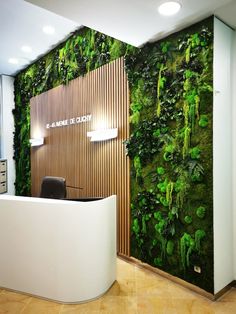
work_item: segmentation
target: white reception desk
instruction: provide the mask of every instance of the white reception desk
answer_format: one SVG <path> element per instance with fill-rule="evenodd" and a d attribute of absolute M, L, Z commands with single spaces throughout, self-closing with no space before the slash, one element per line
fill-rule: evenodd
<path fill-rule="evenodd" d="M 5 195 L 0 197 L 0 287 L 6 288 L 65 303 L 76 303 L 88 301 L 98 297 L 106 292 L 116 279 L 116 195 L 96 201 L 83 202 L 12 196 Z"/>

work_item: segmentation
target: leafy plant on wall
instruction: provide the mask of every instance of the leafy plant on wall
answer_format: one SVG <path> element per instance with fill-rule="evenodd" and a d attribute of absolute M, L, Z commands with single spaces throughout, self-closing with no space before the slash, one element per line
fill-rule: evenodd
<path fill-rule="evenodd" d="M 65 42 L 25 70 L 19 73 L 15 79 L 15 108 L 13 112 L 15 120 L 14 151 L 14 156 L 16 163 L 16 195 L 30 195 L 30 147 L 29 143 L 30 129 L 30 114 L 29 105 L 31 97 L 38 95 L 52 88 L 62 84 L 66 84 L 71 80 L 86 74 L 86 73 L 120 57 L 130 53 L 137 49 L 96 31 L 84 27 L 84 28 L 76 32 Z"/>
<path fill-rule="evenodd" d="M 127 152 L 131 159 L 131 215 L 132 219 L 131 232 L 131 254 L 141 260 L 162 269 L 197 285 L 211 292 L 213 291 L 213 276 L 212 183 L 212 88 L 213 22 L 211 18 L 188 29 L 173 35 L 159 42 L 147 45 L 139 51 L 126 57 L 126 68 L 131 88 L 131 103 L 130 112 L 131 136 L 126 142 Z M 194 272 L 194 266 L 201 267 L 201 274 Z"/>

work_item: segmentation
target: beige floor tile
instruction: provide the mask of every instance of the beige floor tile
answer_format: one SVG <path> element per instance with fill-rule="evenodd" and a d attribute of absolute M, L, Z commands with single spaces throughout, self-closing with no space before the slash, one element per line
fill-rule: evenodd
<path fill-rule="evenodd" d="M 153 296 L 141 296 L 137 297 L 137 310 L 138 314 L 162 314 L 166 313 L 164 312 L 167 308 L 167 310 L 172 309 L 172 307 L 169 300 L 165 298 Z"/>
<path fill-rule="evenodd" d="M 213 302 L 183 287 L 147 270 L 143 269 L 119 259 L 117 261 L 117 280 L 105 295 L 94 301 L 76 305 L 62 305 L 55 302 L 51 302 L 0 289 L 0 314 L 111 314 L 192 314 L 236 314 L 236 289 L 233 288 L 217 301 Z"/>
<path fill-rule="evenodd" d="M 113 285 L 108 291 L 105 295 L 106 296 L 121 296 L 125 297 L 132 296 L 136 295 L 136 283 L 134 279 L 130 280 L 126 280 L 123 278 L 124 279 L 119 279 L 119 281 L 116 281 Z"/>
<path fill-rule="evenodd" d="M 140 268 L 136 268 L 136 277 L 137 295 L 144 295 L 142 296 L 151 295 L 149 296 L 154 295 L 161 296 L 165 297 L 170 295 L 175 297 L 178 298 L 190 298 L 190 299 L 194 298 L 198 295 L 176 283 L 173 282 L 157 274 L 155 274 L 147 270 L 144 270 Z"/>
<path fill-rule="evenodd" d="M 119 284 L 117 280 L 108 291 L 107 290 L 106 296 L 121 296 L 122 294 L 122 288 L 120 284 Z"/>
<path fill-rule="evenodd" d="M 172 308 L 176 310 L 175 311 L 174 313 L 179 314 L 214 314 L 213 310 L 210 306 L 212 302 L 200 297 L 201 298 L 185 299 L 182 298 L 180 299 L 173 298 L 171 302 L 172 306 Z M 167 314 L 167 311 L 163 313 Z"/>
<path fill-rule="evenodd" d="M 136 290 L 137 296 L 149 296 L 153 295 L 154 296 L 161 296 L 165 297 L 168 293 L 168 287 L 169 289 L 168 281 L 165 280 L 157 275 L 157 276 L 144 272 L 139 271 L 136 275 Z"/>
<path fill-rule="evenodd" d="M 138 309 L 138 314 L 214 314 L 213 310 L 209 308 L 209 306 L 203 302 L 196 300 L 190 300 L 178 299 L 166 298 L 150 296 L 145 296 L 147 297 L 142 297 L 138 298 L 138 301 L 137 305 Z"/>
<path fill-rule="evenodd" d="M 62 307 L 62 305 L 58 303 L 54 302 L 46 301 L 42 299 L 32 297 L 29 303 L 28 304 L 20 314 L 59 314 Z"/>
<path fill-rule="evenodd" d="M 213 312 L 215 314 L 235 314 L 236 312 L 236 304 L 215 304 L 212 306 Z"/>
<path fill-rule="evenodd" d="M 130 280 L 134 280 L 135 278 L 135 267 L 129 263 L 123 261 L 118 259 L 117 268 L 117 278 L 122 279 Z"/>
<path fill-rule="evenodd" d="M 130 280 L 122 279 L 118 279 L 117 284 L 118 284 L 118 288 L 116 285 L 116 292 L 118 292 L 118 296 L 132 296 L 136 295 L 136 283 L 134 279 Z M 113 292 L 113 289 L 112 290 Z"/>
<path fill-rule="evenodd" d="M 219 299 L 215 302 L 211 304 L 211 308 L 213 309 L 215 314 L 222 314 L 220 313 L 227 314 L 235 314 L 236 312 L 236 289 L 234 288 L 233 288 L 225 294 Z"/>
<path fill-rule="evenodd" d="M 185 288 L 178 284 L 157 274 L 155 274 L 150 271 L 141 269 L 142 268 L 137 268 L 136 273 L 136 279 L 137 291 L 138 295 L 143 294 L 144 296 L 147 295 L 155 295 L 159 296 L 161 295 L 164 297 L 171 295 L 170 296 L 178 298 L 190 298 L 190 299 L 194 298 L 199 295 L 186 288 Z"/>
<path fill-rule="evenodd" d="M 135 271 L 135 267 L 131 264 L 119 259 L 117 259 L 117 281 L 115 285 L 110 289 L 112 290 L 108 292 L 108 295 L 115 296 L 113 295 L 122 296 L 132 296 L 136 294 L 136 288 Z"/>
<path fill-rule="evenodd" d="M 236 288 L 232 288 L 220 298 L 219 297 L 218 301 L 223 302 L 236 302 Z"/>
<path fill-rule="evenodd" d="M 194 292 L 176 283 L 174 283 L 169 280 L 167 280 L 168 282 L 168 294 L 175 298 L 180 299 L 191 299 L 202 298 L 201 296 Z"/>
<path fill-rule="evenodd" d="M 90 301 L 92 302 L 83 303 L 75 305 L 63 305 L 60 314 L 91 314 L 89 313 L 94 314 L 100 313 L 101 301 L 101 299 L 96 299 L 98 300 Z"/>
<path fill-rule="evenodd" d="M 31 299 L 31 297 L 22 294 L 11 292 L 12 291 L 3 290 L 1 294 L 0 295 L 0 314 L 6 313 L 9 314 L 16 314 L 21 313 L 24 308 L 25 308 L 30 301 Z"/>
<path fill-rule="evenodd" d="M 103 314 L 114 314 L 118 313 L 121 314 L 136 314 L 137 312 L 136 297 L 128 296 L 129 297 L 120 296 L 116 297 L 108 296 L 107 296 L 102 298 L 101 302 L 100 313 Z"/>

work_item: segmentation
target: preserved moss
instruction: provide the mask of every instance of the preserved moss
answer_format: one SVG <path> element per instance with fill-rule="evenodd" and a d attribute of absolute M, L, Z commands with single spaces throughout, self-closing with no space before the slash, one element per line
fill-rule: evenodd
<path fill-rule="evenodd" d="M 131 173 L 136 173 L 133 162 L 137 156 L 141 157 L 141 180 L 136 180 L 135 176 L 131 175 L 132 202 L 136 203 L 137 193 L 141 194 L 147 190 L 152 190 L 153 208 L 149 210 L 145 205 L 146 213 L 153 213 L 146 227 L 145 237 L 141 249 L 135 239 L 135 234 L 131 235 L 131 254 L 145 262 L 160 268 L 199 286 L 208 291 L 213 293 L 213 234 L 212 227 L 213 223 L 212 214 L 213 209 L 212 172 L 212 139 L 213 71 L 213 19 L 211 18 L 175 34 L 159 42 L 147 45 L 141 49 L 138 58 L 139 62 L 135 64 L 135 72 L 132 76 L 133 60 L 125 59 L 131 83 L 131 94 L 137 88 L 139 79 L 145 79 L 140 100 L 144 97 L 149 98 L 149 105 L 140 107 L 139 112 L 139 123 L 131 123 L 131 135 L 127 146 L 127 150 L 132 162 Z M 201 276 L 193 271 L 194 265 L 201 265 L 202 271 Z M 135 219 L 137 208 L 134 212 L 131 208 L 131 219 Z M 138 210 L 143 211 L 142 204 L 138 204 Z M 207 208 L 207 212 L 202 207 Z M 144 255 L 144 251 L 149 253 Z M 153 125 L 152 129 L 149 124 Z"/>

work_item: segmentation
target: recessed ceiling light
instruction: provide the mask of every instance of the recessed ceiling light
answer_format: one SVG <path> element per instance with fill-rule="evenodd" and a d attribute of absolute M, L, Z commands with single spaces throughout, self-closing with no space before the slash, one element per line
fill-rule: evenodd
<path fill-rule="evenodd" d="M 49 35 L 54 34 L 55 30 L 54 27 L 53 27 L 49 25 L 43 27 L 43 32 L 47 34 L 51 34 Z"/>
<path fill-rule="evenodd" d="M 9 63 L 14 64 L 18 64 L 19 60 L 18 62 L 18 59 L 14 58 L 9 58 L 8 61 Z"/>
<path fill-rule="evenodd" d="M 162 15 L 166 16 L 170 16 L 175 14 L 178 13 L 181 7 L 181 4 L 179 2 L 173 1 L 169 1 L 161 4 L 158 8 L 159 13 Z"/>
<path fill-rule="evenodd" d="M 21 50 L 24 52 L 28 53 L 32 52 L 32 48 L 29 46 L 24 45 L 24 46 L 21 47 Z"/>

